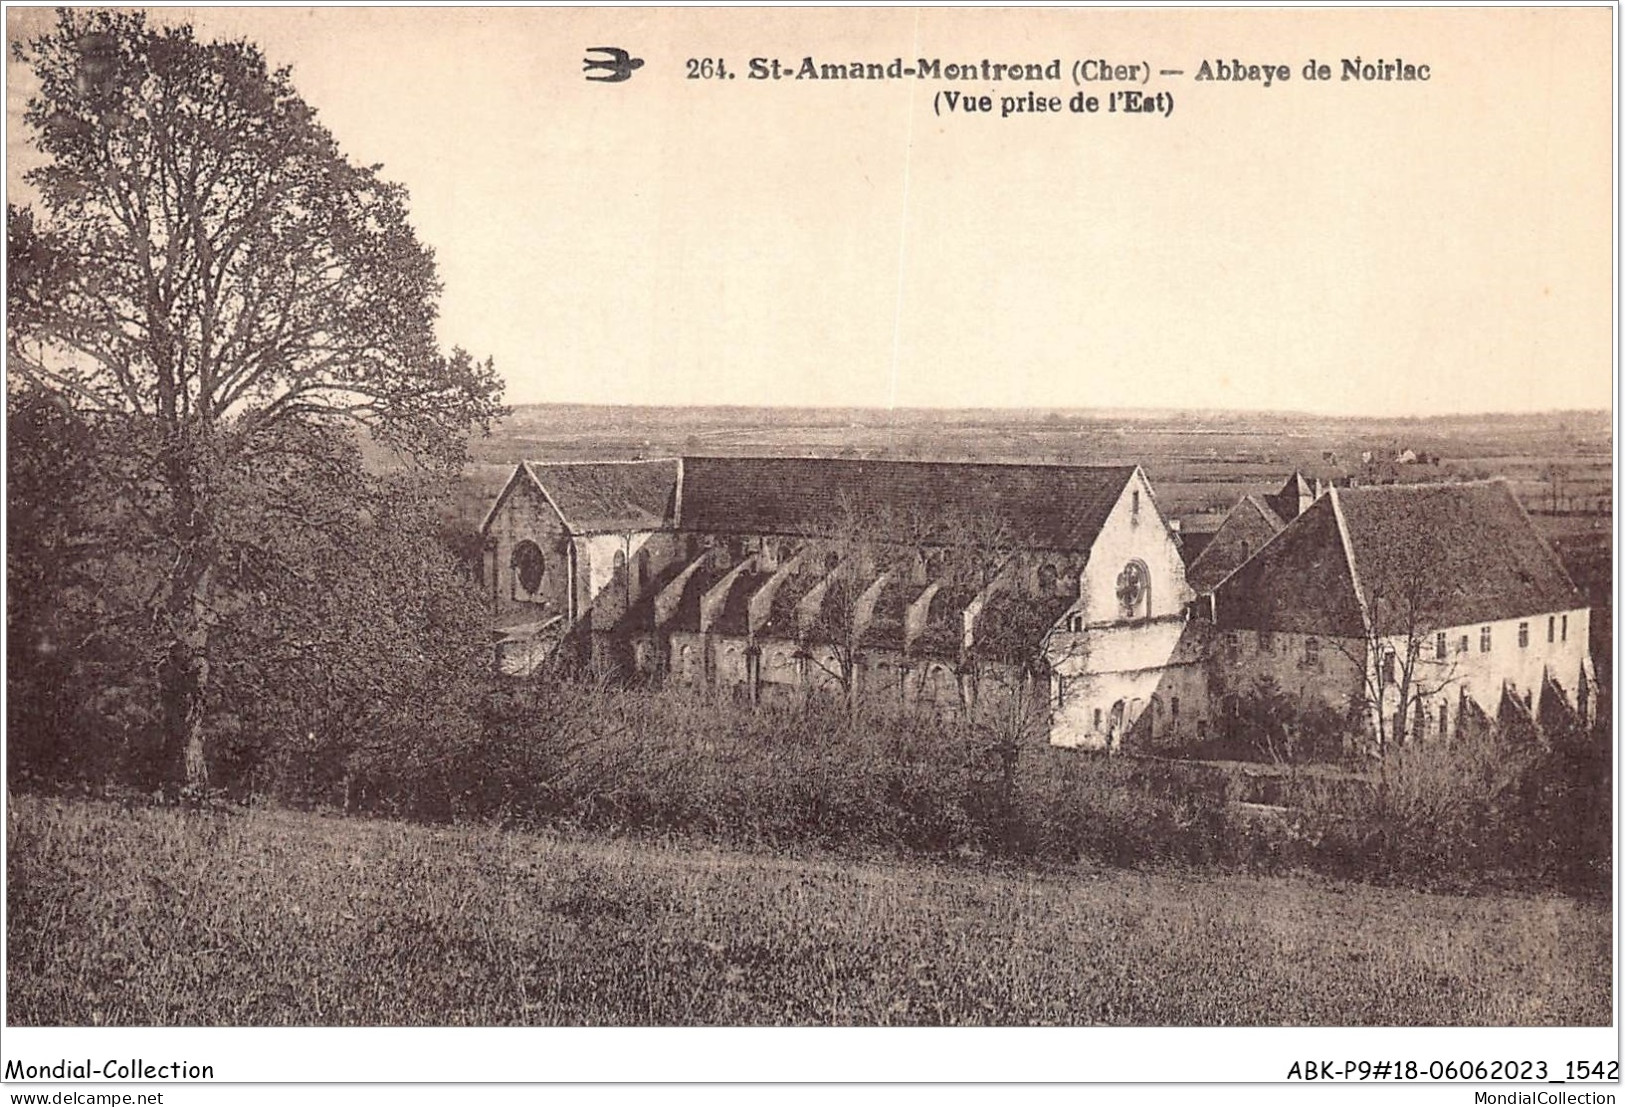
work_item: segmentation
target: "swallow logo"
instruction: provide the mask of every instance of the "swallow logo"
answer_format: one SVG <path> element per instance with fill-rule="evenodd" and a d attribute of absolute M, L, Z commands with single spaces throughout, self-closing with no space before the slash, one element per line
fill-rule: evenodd
<path fill-rule="evenodd" d="M 588 74 L 586 79 L 594 81 L 611 82 L 619 82 L 629 80 L 633 71 L 643 66 L 643 59 L 630 56 L 626 50 L 615 47 L 592 47 L 588 49 L 589 55 L 594 53 L 606 55 L 601 59 L 595 59 L 590 56 L 584 59 L 584 71 Z M 607 71 L 602 75 L 593 75 L 594 69 Z"/>

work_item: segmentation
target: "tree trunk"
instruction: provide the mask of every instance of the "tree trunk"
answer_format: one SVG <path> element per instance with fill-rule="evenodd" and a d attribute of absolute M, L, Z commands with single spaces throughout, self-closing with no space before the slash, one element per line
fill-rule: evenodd
<path fill-rule="evenodd" d="M 208 786 L 204 719 L 209 679 L 208 636 L 209 594 L 214 570 L 208 553 L 209 529 L 198 489 L 195 452 L 185 443 L 171 446 L 163 468 L 172 496 L 172 533 L 179 551 L 170 571 L 166 609 L 169 639 L 160 677 L 163 731 L 163 769 L 167 783 L 183 785 L 195 793 Z"/>
<path fill-rule="evenodd" d="M 167 780 L 196 790 L 206 786 L 208 777 L 205 743 L 204 715 L 208 686 L 207 628 L 203 603 L 208 573 L 189 583 L 171 578 L 182 603 L 172 605 L 172 637 L 162 669 L 160 694 L 163 707 L 164 770 Z"/>

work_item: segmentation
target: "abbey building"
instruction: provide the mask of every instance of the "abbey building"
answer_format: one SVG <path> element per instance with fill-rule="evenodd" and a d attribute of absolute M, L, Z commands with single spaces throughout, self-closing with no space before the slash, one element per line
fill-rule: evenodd
<path fill-rule="evenodd" d="M 1252 683 L 1265 676 L 1296 696 L 1363 713 L 1376 734 L 1451 734 L 1466 718 L 1587 712 L 1595 681 L 1586 652 L 1588 609 L 1504 483 L 1323 489 L 1296 476 L 1275 496 L 1245 498 L 1188 571 L 1179 539 L 1140 468 L 757 457 L 686 457 L 661 460 L 519 464 L 485 519 L 483 579 L 492 605 L 501 670 L 523 676 L 553 657 L 594 662 L 630 677 L 721 689 L 754 703 L 820 692 L 939 712 L 1007 704 L 1027 712 L 1053 745 L 1106 749 L 1175 745 L 1213 733 Z"/>

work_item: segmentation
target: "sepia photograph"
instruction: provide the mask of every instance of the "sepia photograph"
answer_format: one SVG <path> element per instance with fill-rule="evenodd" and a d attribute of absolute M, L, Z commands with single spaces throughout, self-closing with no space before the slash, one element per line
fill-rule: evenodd
<path fill-rule="evenodd" d="M 1615 8 L 56 8 L 6 7 L 5 1083 L 174 1087 L 296 1081 L 802 1080 L 1218 1081 L 1617 1086 L 1614 631 Z M 1025 1028 L 1022 1036 L 905 1037 L 900 1028 Z M 267 1048 L 271 1029 L 311 1031 L 297 1056 Z M 588 1060 L 638 1041 L 637 1059 L 610 1073 Z M 864 1031 L 809 1055 L 812 1028 Z M 708 1029 L 702 1037 L 628 1038 L 629 1028 Z"/>

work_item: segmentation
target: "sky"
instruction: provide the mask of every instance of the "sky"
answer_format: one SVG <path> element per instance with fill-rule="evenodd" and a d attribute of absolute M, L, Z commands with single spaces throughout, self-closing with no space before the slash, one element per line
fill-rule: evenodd
<path fill-rule="evenodd" d="M 1202 408 L 1409 416 L 1610 407 L 1612 379 L 1611 11 L 1607 9 L 1179 10 L 335 9 L 165 9 L 161 20 L 192 19 L 201 38 L 247 37 L 283 66 L 349 156 L 408 186 L 414 227 L 436 253 L 443 282 L 440 338 L 495 360 L 513 402 L 971 407 Z M 1061 61 L 1063 80 L 752 81 L 752 56 L 796 64 L 814 61 Z M 1172 114 L 998 114 L 1001 96 L 1096 96 L 1123 89 L 1172 92 Z M 29 77 L 8 69 L 8 189 L 26 201 L 19 173 L 35 162 L 19 119 Z M 1337 81 L 1342 57 L 1427 63 L 1429 81 Z M 646 63 L 618 84 L 584 80 L 583 55 L 593 46 L 621 46 Z M 1195 80 L 1203 61 L 1289 66 L 1286 82 Z M 1074 83 L 1073 64 L 1086 59 L 1147 66 L 1150 80 Z M 943 112 L 941 91 L 993 97 L 993 113 Z M 688 79 L 688 58 L 722 58 L 735 79 Z M 8 8 L 13 39 L 50 12 Z M 1332 81 L 1303 79 L 1310 58 L 1331 65 Z"/>

